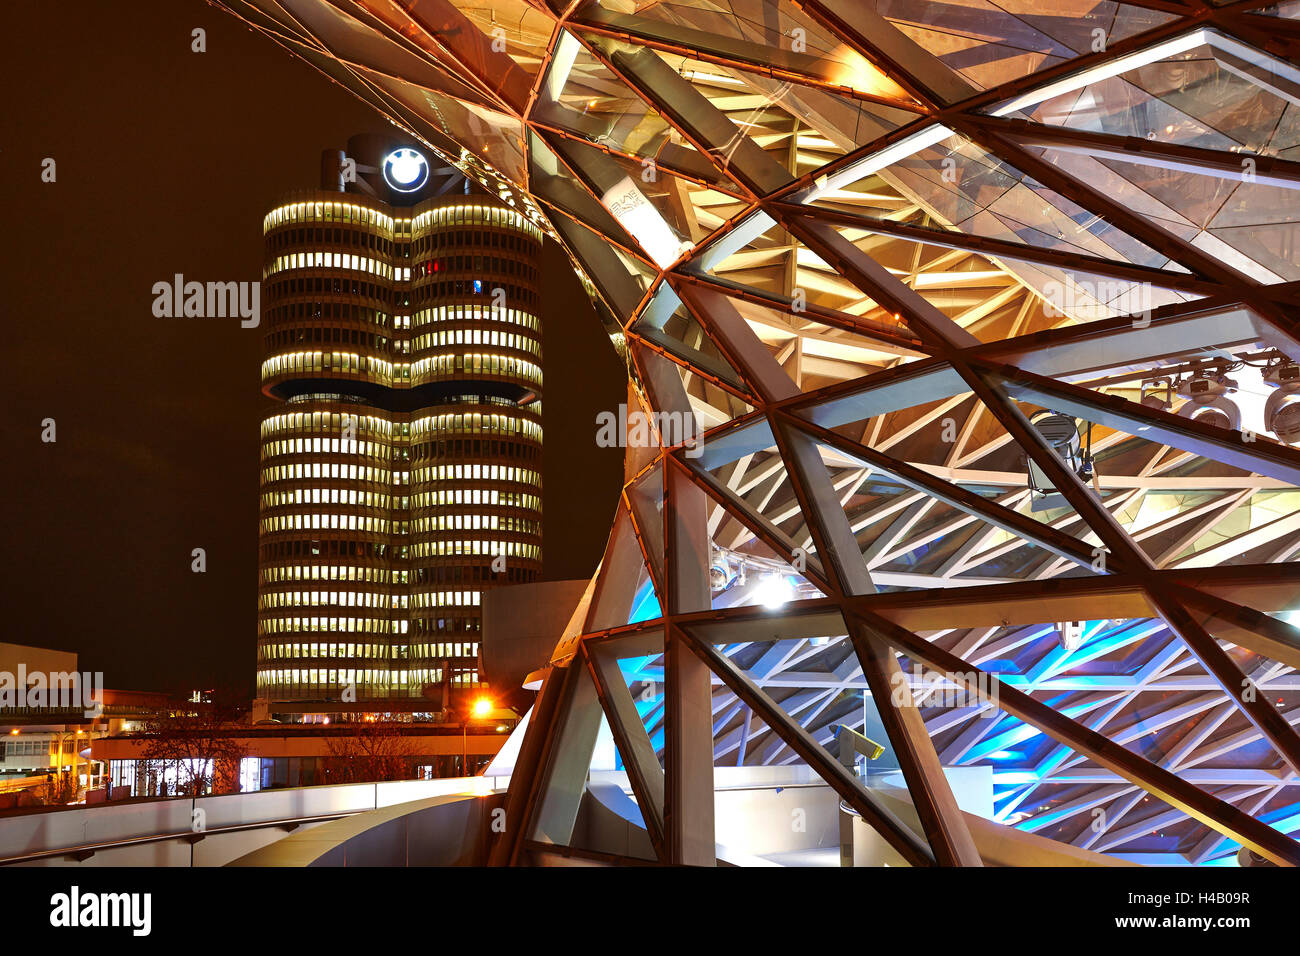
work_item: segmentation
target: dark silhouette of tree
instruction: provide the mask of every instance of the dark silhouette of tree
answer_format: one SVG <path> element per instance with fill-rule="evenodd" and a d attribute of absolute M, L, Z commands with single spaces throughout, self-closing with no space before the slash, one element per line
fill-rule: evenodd
<path fill-rule="evenodd" d="M 410 739 L 401 733 L 399 724 L 389 721 L 363 721 L 348 729 L 346 734 L 332 735 L 326 738 L 326 746 L 329 756 L 326 766 L 326 776 L 329 783 L 352 783 L 407 779 L 413 775 L 414 760 L 417 755 Z"/>
<path fill-rule="evenodd" d="M 76 774 L 66 771 L 55 771 L 46 775 L 45 783 L 40 786 L 40 797 L 47 806 L 63 805 L 68 804 L 76 800 L 78 792 L 78 782 Z"/>
<path fill-rule="evenodd" d="M 239 765 L 247 750 L 238 736 L 246 727 L 242 708 L 228 695 L 209 692 L 202 695 L 205 699 L 176 704 L 173 708 L 149 718 L 144 724 L 142 757 L 149 771 L 157 773 L 161 781 L 167 770 L 174 770 L 176 782 L 175 795 L 201 796 L 210 793 L 238 792 L 239 786 Z"/>

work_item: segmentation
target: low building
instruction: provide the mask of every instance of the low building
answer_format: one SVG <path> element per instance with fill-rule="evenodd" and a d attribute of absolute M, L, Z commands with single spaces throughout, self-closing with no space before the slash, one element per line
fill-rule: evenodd
<path fill-rule="evenodd" d="M 77 653 L 10 643 L 0 643 L 0 809 L 32 801 L 66 803 L 102 798 L 108 768 L 91 754 L 91 743 L 97 739 L 140 730 L 147 721 L 177 705 L 166 694 L 104 689 L 102 675 L 79 672 Z M 28 800 L 17 796 L 26 792 Z"/>
<path fill-rule="evenodd" d="M 138 732 L 97 738 L 90 747 L 94 762 L 106 766 L 115 796 L 148 797 L 178 795 L 193 791 L 192 781 L 202 775 L 205 792 L 250 792 L 277 788 L 406 779 L 432 779 L 475 775 L 496 755 L 520 719 L 513 711 L 487 707 L 458 723 L 425 724 L 375 720 L 349 724 L 267 724 L 197 732 L 188 750 L 157 746 L 150 735 Z"/>

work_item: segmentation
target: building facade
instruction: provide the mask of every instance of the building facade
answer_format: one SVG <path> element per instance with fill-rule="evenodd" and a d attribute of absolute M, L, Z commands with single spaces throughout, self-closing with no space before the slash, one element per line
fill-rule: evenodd
<path fill-rule="evenodd" d="M 265 216 L 263 392 L 278 402 L 261 420 L 259 536 L 258 696 L 273 711 L 320 713 L 372 710 L 437 713 L 454 710 L 463 695 L 484 690 L 478 663 L 481 593 L 494 585 L 535 580 L 541 572 L 541 326 L 537 263 L 544 234 L 529 217 L 458 178 L 440 177 L 420 152 L 375 138 L 355 137 L 346 154 L 326 153 L 322 189 L 289 196 Z"/>
<path fill-rule="evenodd" d="M 0 642 L 0 812 L 16 807 L 100 801 L 106 798 L 107 763 L 91 754 L 96 742 L 110 736 L 141 731 L 150 721 L 176 708 L 179 702 L 164 693 L 116 690 L 102 687 L 103 674 L 79 670 L 78 654 L 72 652 Z"/>

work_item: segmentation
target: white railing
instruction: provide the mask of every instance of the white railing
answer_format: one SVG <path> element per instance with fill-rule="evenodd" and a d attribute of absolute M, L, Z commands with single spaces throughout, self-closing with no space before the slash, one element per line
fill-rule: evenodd
<path fill-rule="evenodd" d="M 136 800 L 87 806 L 12 812 L 0 816 L 0 865 L 68 866 L 92 861 L 96 865 L 217 866 L 280 839 L 288 832 L 359 813 L 431 797 L 454 794 L 486 794 L 505 787 L 509 778 L 479 776 L 277 789 L 227 795 Z"/>

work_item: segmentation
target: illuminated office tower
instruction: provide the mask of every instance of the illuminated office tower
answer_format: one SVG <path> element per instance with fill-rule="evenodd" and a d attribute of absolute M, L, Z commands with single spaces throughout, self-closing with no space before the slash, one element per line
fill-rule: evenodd
<path fill-rule="evenodd" d="M 416 150 L 373 137 L 354 137 L 346 153 L 325 153 L 321 189 L 290 196 L 265 217 L 263 391 L 282 402 L 263 416 L 261 427 L 258 695 L 274 712 L 314 714 L 344 711 L 435 712 L 456 706 L 458 693 L 482 690 L 477 661 L 482 591 L 496 585 L 533 581 L 541 572 L 541 341 L 537 261 L 543 235 L 531 216 L 474 188 L 450 169 L 439 172 Z"/>

